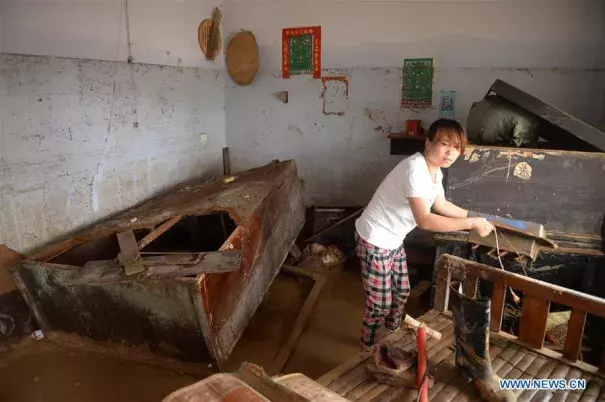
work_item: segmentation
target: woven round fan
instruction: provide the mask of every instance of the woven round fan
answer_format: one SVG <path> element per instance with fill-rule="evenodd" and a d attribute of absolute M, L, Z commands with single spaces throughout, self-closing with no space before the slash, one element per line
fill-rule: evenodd
<path fill-rule="evenodd" d="M 242 31 L 234 36 L 229 42 L 226 53 L 226 58 L 227 70 L 232 79 L 240 85 L 248 85 L 252 83 L 258 71 L 259 65 L 259 55 L 258 46 L 254 35 L 248 31 Z"/>

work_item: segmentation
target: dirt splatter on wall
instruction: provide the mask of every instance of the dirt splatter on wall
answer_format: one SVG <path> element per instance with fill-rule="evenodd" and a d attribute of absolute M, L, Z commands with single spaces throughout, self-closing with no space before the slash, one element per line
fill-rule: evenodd
<path fill-rule="evenodd" d="M 2 136 L 0 160 L 0 219 L 3 223 L 0 233 L 0 242 L 20 252 L 25 253 L 102 217 L 127 208 L 172 185 L 197 177 L 219 174 L 222 166 L 221 149 L 225 146 L 223 74 L 215 70 L 60 58 L 2 55 L 0 76 L 4 89 L 1 94 L 2 114 Z"/>

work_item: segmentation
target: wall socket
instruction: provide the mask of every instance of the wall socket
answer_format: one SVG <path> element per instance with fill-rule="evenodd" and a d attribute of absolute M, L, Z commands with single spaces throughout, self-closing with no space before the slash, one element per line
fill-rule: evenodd
<path fill-rule="evenodd" d="M 201 133 L 200 136 L 200 142 L 202 143 L 206 143 L 207 141 L 207 134 L 203 133 Z"/>

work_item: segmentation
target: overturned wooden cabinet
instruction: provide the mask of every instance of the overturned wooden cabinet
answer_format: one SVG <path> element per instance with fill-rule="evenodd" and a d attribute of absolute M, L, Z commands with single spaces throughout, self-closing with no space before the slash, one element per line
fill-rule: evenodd
<path fill-rule="evenodd" d="M 229 177 L 180 188 L 152 199 L 135 208 L 103 222 L 24 261 L 12 270 L 13 278 L 44 332 L 74 335 L 100 342 L 107 349 L 125 346 L 154 356 L 186 362 L 212 363 L 214 369 L 221 369 L 277 273 L 304 222 L 304 209 L 301 184 L 294 161 L 276 162 Z"/>

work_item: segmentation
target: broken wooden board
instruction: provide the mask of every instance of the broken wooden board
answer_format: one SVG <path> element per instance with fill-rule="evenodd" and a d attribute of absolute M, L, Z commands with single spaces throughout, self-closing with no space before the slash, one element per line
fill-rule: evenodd
<path fill-rule="evenodd" d="M 503 236 L 510 234 L 516 235 L 517 239 L 522 238 L 533 239 L 541 246 L 555 249 L 559 246 L 551 240 L 547 238 L 546 232 L 542 224 L 520 220 L 505 218 L 500 216 L 478 213 L 475 212 L 471 214 L 485 218 L 493 224 L 497 232 Z"/>
<path fill-rule="evenodd" d="M 225 273 L 237 271 L 241 265 L 242 252 L 238 250 L 223 251 L 202 253 L 198 263 L 194 264 L 179 264 L 171 263 L 170 259 L 165 256 L 161 256 L 162 260 L 156 261 L 145 270 L 135 274 L 130 275 L 124 272 L 121 266 L 117 265 L 113 260 L 101 261 L 92 261 L 76 272 L 68 285 L 72 286 L 95 285 L 106 283 L 113 283 L 126 280 L 157 280 L 184 277 L 196 277 L 204 274 Z M 140 260 L 141 265 L 145 266 L 145 260 Z"/>
<path fill-rule="evenodd" d="M 269 372 L 272 375 L 280 374 L 288 360 L 298 341 L 302 333 L 304 327 L 318 299 L 322 289 L 326 281 L 326 276 L 319 274 L 312 274 L 311 277 L 316 281 L 304 304 L 296 320 L 290 335 L 285 345 L 280 350 L 278 355 L 272 363 Z M 285 266 L 281 268 L 288 272 L 304 276 L 310 276 L 303 270 Z"/>
<path fill-rule="evenodd" d="M 533 260 L 535 260 L 539 250 L 536 244 L 535 238 L 521 235 L 514 233 L 492 232 L 488 236 L 482 237 L 478 235 L 475 231 L 470 231 L 468 237 L 468 242 L 475 244 L 487 246 L 495 249 L 500 252 L 507 251 L 520 255 L 524 255 L 529 257 Z"/>
<path fill-rule="evenodd" d="M 127 276 L 136 274 L 144 271 L 145 268 L 140 259 L 139 249 L 133 230 L 117 233 L 117 238 L 120 249 L 120 254 L 117 256 L 120 263 L 124 267 L 124 271 Z"/>

